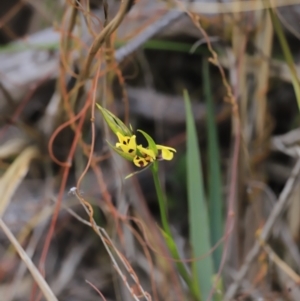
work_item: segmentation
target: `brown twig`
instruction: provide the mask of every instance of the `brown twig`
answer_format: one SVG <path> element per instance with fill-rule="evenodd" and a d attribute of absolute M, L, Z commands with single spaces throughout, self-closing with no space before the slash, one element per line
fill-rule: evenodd
<path fill-rule="evenodd" d="M 85 115 L 86 111 L 83 111 L 77 128 L 75 134 L 66 162 L 62 162 L 63 164 L 63 172 L 58 198 L 52 218 L 49 230 L 48 231 L 43 248 L 41 257 L 39 263 L 39 269 L 42 275 L 45 275 L 45 262 L 54 231 L 59 212 L 61 205 L 62 198 L 64 193 L 66 184 L 70 169 L 72 165 L 71 163 L 75 152 L 77 143 L 79 139 L 81 133 L 80 131 L 83 125 Z M 34 284 L 31 295 L 33 299 L 35 293 L 36 287 Z M 37 300 L 39 300 L 41 296 L 39 295 Z"/>
<path fill-rule="evenodd" d="M 120 9 L 115 17 L 101 32 L 95 40 L 90 48 L 88 56 L 84 64 L 83 70 L 78 77 L 73 94 L 67 94 L 64 90 L 64 86 L 61 87 L 64 101 L 68 111 L 72 111 L 71 108 L 75 103 L 83 90 L 83 82 L 88 78 L 90 70 L 91 64 L 96 54 L 102 45 L 106 37 L 110 35 L 119 25 L 125 16 L 130 0 L 122 1 Z M 80 119 L 79 124 L 75 129 L 75 136 L 66 162 L 57 162 L 58 164 L 63 166 L 64 170 L 62 182 L 55 210 L 43 249 L 39 265 L 41 271 L 44 275 L 44 265 L 56 223 L 62 197 L 66 181 L 71 165 L 72 160 L 80 134 L 80 130 L 83 124 L 86 111 L 82 110 L 79 115 L 83 114 Z M 66 40 L 62 45 L 64 50 L 68 51 L 70 44 L 70 34 L 74 27 L 77 14 L 76 6 L 72 3 L 72 12 L 70 22 L 68 28 L 68 33 Z M 85 204 L 90 210 L 91 219 L 93 215 L 92 207 Z M 73 125 L 75 117 L 73 117 L 69 124 Z M 89 166 L 92 154 L 92 151 L 89 157 L 89 161 L 87 167 Z M 92 117 L 92 132 L 93 130 L 93 115 Z M 32 294 L 34 296 L 34 288 Z M 91 144 L 93 145 L 94 138 Z M 51 146 L 50 151 L 51 153 Z"/>
<path fill-rule="evenodd" d="M 129 0 L 125 0 L 127 1 L 122 1 L 121 4 L 120 8 L 117 14 L 112 21 L 107 24 L 107 25 L 96 38 L 93 43 L 89 50 L 89 52 L 87 56 L 87 58 L 84 64 L 83 70 L 80 76 L 80 81 L 84 80 L 88 78 L 92 63 L 98 51 L 101 47 L 105 41 L 106 38 L 115 31 L 123 20 L 127 12 L 128 6 L 129 6 L 131 1 Z"/>
<path fill-rule="evenodd" d="M 89 216 L 90 224 L 95 232 L 100 238 L 112 262 L 113 266 L 123 281 L 123 282 L 135 300 L 138 301 L 140 296 L 137 296 L 128 282 L 127 279 L 123 273 L 110 249 L 110 247 L 114 251 L 128 273 L 134 282 L 142 296 L 147 300 L 150 301 L 152 300 L 151 296 L 145 291 L 140 284 L 137 276 L 127 260 L 124 256 L 114 245 L 104 228 L 98 227 L 93 217 L 93 209 L 89 202 L 84 199 L 78 191 L 76 187 L 72 188 L 72 192 L 77 198 L 80 202 Z"/>
<path fill-rule="evenodd" d="M 104 296 L 96 286 L 89 281 L 87 280 L 85 280 L 86 282 L 87 283 L 97 292 L 102 299 L 102 300 L 106 301 L 106 298 Z"/>
<path fill-rule="evenodd" d="M 97 84 L 99 76 L 100 68 L 98 68 L 95 78 L 93 82 L 92 94 L 91 99 L 92 97 L 91 106 L 91 130 L 92 134 L 91 141 L 90 152 L 88 158 L 88 162 L 87 162 L 85 170 L 82 173 L 77 183 L 77 189 L 80 190 L 80 185 L 83 178 L 87 172 L 91 164 L 93 157 L 94 148 L 95 142 L 95 108 L 96 98 Z"/>

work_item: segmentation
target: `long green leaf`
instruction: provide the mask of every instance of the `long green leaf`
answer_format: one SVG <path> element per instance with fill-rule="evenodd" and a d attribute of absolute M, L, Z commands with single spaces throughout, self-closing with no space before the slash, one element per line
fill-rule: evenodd
<path fill-rule="evenodd" d="M 211 248 L 210 241 L 209 218 L 205 197 L 202 172 L 202 168 L 200 158 L 200 152 L 197 139 L 197 134 L 189 97 L 188 93 L 185 89 L 184 95 L 186 111 L 187 133 L 187 184 L 188 194 L 189 216 L 189 220 L 190 238 L 194 257 L 199 257 L 209 253 Z M 213 277 L 213 263 L 211 255 L 208 255 L 203 259 L 193 262 L 193 270 L 194 278 L 198 282 L 198 286 L 203 300 L 207 300 L 212 287 Z"/>
<path fill-rule="evenodd" d="M 208 206 L 209 210 L 211 242 L 212 246 L 216 245 L 223 236 L 223 227 L 224 223 L 222 213 L 222 186 L 220 166 L 220 158 L 219 149 L 215 119 L 215 113 L 210 80 L 209 63 L 207 59 L 203 59 L 203 79 L 204 91 L 207 109 L 207 116 L 206 120 L 208 136 L 208 169 L 209 173 L 208 184 Z M 215 272 L 217 272 L 221 261 L 222 252 L 222 248 L 220 245 L 213 253 Z"/>

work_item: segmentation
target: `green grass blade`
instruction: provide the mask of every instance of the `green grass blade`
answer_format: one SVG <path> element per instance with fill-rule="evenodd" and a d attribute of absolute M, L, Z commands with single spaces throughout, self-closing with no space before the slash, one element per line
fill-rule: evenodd
<path fill-rule="evenodd" d="M 152 50 L 158 50 L 167 51 L 178 52 L 196 55 L 206 54 L 207 56 L 210 52 L 204 47 L 197 47 L 195 51 L 192 53 L 190 53 L 192 48 L 193 48 L 193 44 L 189 43 L 177 42 L 165 40 L 150 39 L 152 40 L 150 40 L 143 44 L 143 48 L 145 49 Z M 116 41 L 115 45 L 117 49 L 121 47 L 127 43 Z"/>
<path fill-rule="evenodd" d="M 193 46 L 193 44 L 178 42 L 163 40 L 158 40 L 152 39 L 145 43 L 143 47 L 145 49 L 162 50 L 179 52 L 186 53 L 190 53 L 191 50 Z M 197 47 L 193 54 L 204 54 L 202 53 L 208 54 L 208 52 L 205 48 Z"/>
<path fill-rule="evenodd" d="M 289 68 L 290 69 L 292 82 L 295 93 L 299 110 L 300 110 L 300 84 L 294 62 L 293 57 L 286 38 L 283 29 L 279 20 L 273 9 L 271 9 L 273 8 L 269 9 L 270 14 L 274 28 L 275 31 L 277 35 L 284 55 L 285 60 Z"/>
<path fill-rule="evenodd" d="M 200 158 L 200 152 L 197 139 L 197 134 L 189 97 L 188 93 L 185 89 L 184 95 L 186 111 L 187 133 L 187 186 L 188 194 L 189 216 L 190 239 L 193 250 L 193 257 L 199 257 L 209 253 L 211 248 L 210 241 L 209 219 L 206 205 L 201 163 Z M 193 274 L 194 278 L 198 283 L 202 300 L 206 300 L 208 297 L 212 287 L 213 277 L 213 265 L 212 256 L 209 255 L 203 259 L 193 263 Z"/>
<path fill-rule="evenodd" d="M 208 183 L 208 208 L 209 208 L 211 243 L 213 247 L 223 237 L 223 227 L 224 223 L 222 213 L 222 186 L 220 164 L 220 158 L 219 149 L 215 119 L 215 113 L 210 80 L 209 63 L 207 59 L 203 59 L 203 77 L 204 91 L 207 109 L 207 116 L 206 120 L 208 136 L 208 170 L 209 174 Z M 222 247 L 220 246 L 214 251 L 213 255 L 215 272 L 217 272 L 221 261 L 222 251 Z"/>

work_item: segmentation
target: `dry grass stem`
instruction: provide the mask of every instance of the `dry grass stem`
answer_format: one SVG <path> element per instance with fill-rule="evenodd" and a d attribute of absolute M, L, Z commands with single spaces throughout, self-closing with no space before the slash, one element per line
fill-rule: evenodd
<path fill-rule="evenodd" d="M 291 175 L 287 181 L 272 211 L 260 233 L 260 238 L 264 241 L 266 241 L 270 235 L 273 227 L 278 218 L 283 212 L 289 200 L 289 198 L 298 182 L 298 178 L 300 174 L 300 160 L 298 159 L 291 173 Z M 229 287 L 225 295 L 225 300 L 231 300 L 237 291 L 242 280 L 246 275 L 249 268 L 251 264 L 258 254 L 261 247 L 258 241 L 255 244 L 249 252 L 242 266 L 236 276 L 235 280 Z"/>
<path fill-rule="evenodd" d="M 36 267 L 28 256 L 15 237 L 1 218 L 0 219 L 0 226 L 3 231 L 11 243 L 13 244 L 24 263 L 27 267 L 43 294 L 47 301 L 58 301 L 58 300 L 49 286 Z"/>

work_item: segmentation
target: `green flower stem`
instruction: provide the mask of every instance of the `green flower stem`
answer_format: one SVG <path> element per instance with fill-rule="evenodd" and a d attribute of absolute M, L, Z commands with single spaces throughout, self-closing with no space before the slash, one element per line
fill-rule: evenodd
<path fill-rule="evenodd" d="M 199 292 L 197 287 L 192 280 L 186 268 L 182 262 L 174 240 L 171 231 L 168 221 L 167 217 L 166 206 L 166 201 L 159 181 L 158 174 L 158 170 L 156 166 L 155 168 L 151 168 L 152 173 L 159 205 L 162 227 L 165 234 L 165 240 L 170 252 L 172 256 L 176 261 L 176 265 L 179 272 L 182 277 L 188 286 L 191 293 L 196 300 L 200 300 Z"/>

